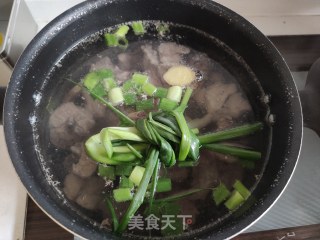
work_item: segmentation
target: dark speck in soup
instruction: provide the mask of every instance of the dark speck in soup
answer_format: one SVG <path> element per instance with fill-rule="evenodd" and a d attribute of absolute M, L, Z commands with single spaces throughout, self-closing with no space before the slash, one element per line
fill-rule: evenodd
<path fill-rule="evenodd" d="M 170 34 L 159 38 L 155 26 L 156 22 L 145 22 L 148 26 L 148 32 L 143 36 L 136 36 L 130 31 L 128 35 L 129 46 L 125 49 L 106 47 L 102 35 L 94 41 L 84 41 L 60 61 L 62 66 L 53 70 L 52 75 L 59 83 L 52 96 L 50 104 L 51 114 L 48 121 L 48 138 L 51 142 L 46 150 L 51 157 L 48 164 L 55 179 L 61 183 L 58 187 L 69 201 L 69 206 L 77 210 L 79 214 L 108 229 L 112 229 L 110 214 L 104 202 L 104 197 L 112 194 L 112 190 L 118 186 L 120 180 L 111 181 L 97 176 L 97 163 L 88 157 L 84 148 L 84 142 L 105 127 L 118 126 L 120 123 L 116 115 L 92 97 L 85 90 L 69 81 L 80 82 L 88 72 L 101 69 L 112 69 L 119 86 L 130 79 L 133 72 L 141 72 L 148 75 L 151 83 L 158 87 L 169 87 L 162 76 L 171 66 L 182 65 L 188 66 L 196 72 L 197 80 L 192 83 L 193 93 L 185 113 L 186 120 L 191 128 L 198 128 L 201 134 L 230 128 L 244 124 L 264 120 L 268 107 L 258 99 L 264 94 L 253 73 L 244 61 L 232 50 L 218 40 L 200 31 L 185 26 L 169 24 Z M 266 163 L 265 156 L 269 142 L 267 129 L 259 133 L 229 141 L 232 145 L 245 146 L 262 152 L 262 159 L 256 161 L 253 168 L 244 168 L 238 158 L 202 149 L 198 165 L 194 167 L 175 167 L 160 170 L 161 176 L 169 177 L 172 181 L 172 192 L 156 194 L 157 199 L 195 188 L 215 188 L 222 181 L 230 190 L 236 179 L 240 180 L 249 189 L 253 190 L 258 182 Z M 164 236 L 185 233 L 205 226 L 223 221 L 231 213 L 222 205 L 217 207 L 212 198 L 212 191 L 202 191 L 171 203 L 180 209 L 174 214 L 191 216 L 192 221 L 184 231 L 163 232 L 159 230 L 150 231 L 134 229 L 127 232 L 143 236 Z M 133 119 L 144 118 L 146 114 L 137 111 L 132 107 L 119 106 L 120 110 Z M 130 203 L 113 203 L 119 219 L 124 214 L 129 204 Z M 145 208 L 143 205 L 135 215 L 144 215 Z"/>

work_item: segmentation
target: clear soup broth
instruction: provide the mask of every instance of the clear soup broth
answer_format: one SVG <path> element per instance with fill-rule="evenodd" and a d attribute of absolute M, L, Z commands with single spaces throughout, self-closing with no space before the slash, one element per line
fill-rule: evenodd
<path fill-rule="evenodd" d="M 43 168 L 50 169 L 51 178 L 55 182 L 54 186 L 61 197 L 67 200 L 65 203 L 95 224 L 107 230 L 113 230 L 112 219 L 104 198 L 109 195 L 119 221 L 129 207 L 130 202 L 115 202 L 112 197 L 113 190 L 119 187 L 122 176 L 117 176 L 112 180 L 98 175 L 98 163 L 90 158 L 86 152 L 84 144 L 89 137 L 100 132 L 102 128 L 120 126 L 120 121 L 112 111 L 95 99 L 82 87 L 74 83 L 80 83 L 89 72 L 107 68 L 113 71 L 118 86 L 122 86 L 136 72 L 146 74 L 149 78 L 149 82 L 158 87 L 166 88 L 170 87 L 163 77 L 164 73 L 173 66 L 180 65 L 186 66 L 194 71 L 196 78 L 190 85 L 193 91 L 184 115 L 190 128 L 199 130 L 198 135 L 223 130 L 258 121 L 264 122 L 268 109 L 263 92 L 250 68 L 237 54 L 218 40 L 200 31 L 185 26 L 169 24 L 169 33 L 159 34 L 159 22 L 143 22 L 147 30 L 143 36 L 135 36 L 131 30 L 127 35 L 128 45 L 125 49 L 118 47 L 106 47 L 102 32 L 93 35 L 82 41 L 56 65 L 50 77 L 59 82 L 47 107 L 49 114 L 46 136 L 48 140 L 47 153 L 50 157 Z M 159 174 L 160 178 L 170 178 L 172 191 L 155 193 L 155 199 L 160 199 L 194 189 L 202 189 L 193 194 L 167 202 L 154 202 L 152 214 L 148 210 L 148 204 L 142 204 L 129 223 L 126 232 L 141 236 L 170 236 L 189 233 L 194 230 L 223 221 L 228 216 L 233 213 L 222 204 L 217 206 L 213 199 L 213 191 L 221 182 L 232 192 L 234 181 L 239 180 L 251 191 L 256 187 L 266 163 L 265 157 L 269 140 L 267 130 L 223 142 L 232 146 L 253 149 L 262 153 L 261 159 L 254 161 L 201 148 L 198 163 L 192 167 L 180 167 L 176 165 L 170 168 L 161 166 Z M 149 111 L 138 111 L 134 105 L 120 104 L 117 108 L 133 120 L 146 117 Z M 142 101 L 149 98 L 141 94 L 137 101 Z M 159 99 L 154 99 L 154 105 L 159 104 Z"/>

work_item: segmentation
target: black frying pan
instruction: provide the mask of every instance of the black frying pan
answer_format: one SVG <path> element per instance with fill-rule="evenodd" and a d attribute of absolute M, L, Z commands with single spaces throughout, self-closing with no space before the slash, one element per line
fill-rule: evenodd
<path fill-rule="evenodd" d="M 83 56 L 82 48 L 73 49 L 79 42 L 91 35 L 113 25 L 133 20 L 161 20 L 186 25 L 207 33 L 222 42 L 225 46 L 215 51 L 217 59 L 227 59 L 226 64 L 230 61 L 230 66 L 237 66 L 242 62 L 244 68 L 239 68 L 239 74 L 256 76 L 258 83 L 250 80 L 241 82 L 252 103 L 264 92 L 271 95 L 270 110 L 276 117 L 276 123 L 264 133 L 269 140 L 265 146 L 264 156 L 267 163 L 262 177 L 252 194 L 252 200 L 247 202 L 233 214 L 219 222 L 209 223 L 204 227 L 180 238 L 199 238 L 224 239 L 235 235 L 250 225 L 268 210 L 281 194 L 288 182 L 295 168 L 300 149 L 302 134 L 302 117 L 299 96 L 288 68 L 281 56 L 269 40 L 247 21 L 233 12 L 210 0 L 193 1 L 171 0 L 137 0 L 133 1 L 119 0 L 117 1 L 87 1 L 65 12 L 45 27 L 33 40 L 24 52 L 15 67 L 6 95 L 4 107 L 4 123 L 6 140 L 11 158 L 18 174 L 30 195 L 47 214 L 70 231 L 89 239 L 112 239 L 117 237 L 106 230 L 92 224 L 88 217 L 84 217 L 82 212 L 71 206 L 59 195 L 54 187 L 54 182 L 50 182 L 45 175 L 42 162 L 46 160 L 47 153 L 45 149 L 47 142 L 45 131 L 48 117 L 46 109 L 49 99 L 61 87 L 62 93 L 64 85 L 63 80 L 57 81 L 58 77 L 69 63 Z M 267 110 L 256 104 L 255 109 L 260 118 L 266 114 Z M 240 56 L 236 64 L 232 62 L 237 60 L 228 57 L 227 48 Z M 56 63 L 61 60 L 62 67 L 55 68 Z M 196 39 L 188 43 L 197 47 Z M 210 47 L 203 43 L 210 54 Z M 241 69 L 247 69 L 244 74 Z M 232 68 L 236 72 L 236 67 Z"/>

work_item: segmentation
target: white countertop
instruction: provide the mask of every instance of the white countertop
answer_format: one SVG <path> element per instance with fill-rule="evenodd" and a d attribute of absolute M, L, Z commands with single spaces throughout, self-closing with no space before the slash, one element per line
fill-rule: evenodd
<path fill-rule="evenodd" d="M 24 228 L 26 212 L 26 208 L 27 194 L 25 189 L 19 179 L 10 160 L 7 150 L 6 144 L 4 139 L 3 126 L 0 126 L 0 168 L 1 172 L 0 177 L 0 220 L 0 240 L 24 240 Z"/>

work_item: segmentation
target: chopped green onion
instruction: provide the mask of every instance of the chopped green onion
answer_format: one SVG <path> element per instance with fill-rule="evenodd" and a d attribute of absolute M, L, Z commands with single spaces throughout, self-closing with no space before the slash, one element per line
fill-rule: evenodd
<path fill-rule="evenodd" d="M 131 80 L 129 80 L 125 82 L 122 86 L 123 91 L 126 92 L 131 91 L 129 90 L 134 90 L 135 86 L 136 88 L 136 83 L 135 83 Z"/>
<path fill-rule="evenodd" d="M 123 113 L 116 108 L 109 102 L 107 101 L 103 98 L 99 96 L 94 94 L 88 90 L 88 92 L 94 96 L 97 99 L 104 105 L 107 107 L 120 118 L 121 121 L 127 125 L 132 126 L 136 125 L 135 124 L 135 122 Z"/>
<path fill-rule="evenodd" d="M 168 89 L 160 87 L 159 86 L 154 94 L 154 97 L 161 98 L 165 98 L 167 96 L 168 90 Z"/>
<path fill-rule="evenodd" d="M 213 198 L 217 206 L 219 205 L 228 198 L 231 194 L 231 193 L 223 183 L 219 183 L 221 184 L 216 188 L 213 191 Z"/>
<path fill-rule="evenodd" d="M 133 167 L 133 166 L 129 164 L 124 164 L 120 165 L 117 165 L 115 168 L 115 175 L 120 176 L 129 176 L 131 174 Z"/>
<path fill-rule="evenodd" d="M 210 144 L 207 144 L 203 145 L 204 148 L 217 152 L 221 153 L 238 157 L 243 158 L 250 160 L 257 160 L 261 159 L 261 153 L 256 151 L 250 150 L 245 149 L 237 147 L 225 145 L 223 144 L 214 143 Z"/>
<path fill-rule="evenodd" d="M 134 186 L 133 182 L 128 178 L 124 176 L 121 176 L 119 186 L 119 188 L 128 188 L 132 189 Z"/>
<path fill-rule="evenodd" d="M 116 87 L 117 85 L 114 79 L 115 78 L 104 78 L 102 81 L 102 83 L 104 87 L 104 88 L 107 92 L 111 90 L 111 89 Z"/>
<path fill-rule="evenodd" d="M 153 84 L 146 82 L 148 83 L 145 83 L 142 87 L 142 91 L 149 96 L 153 96 L 157 89 Z"/>
<path fill-rule="evenodd" d="M 240 193 L 236 190 L 234 190 L 231 195 L 230 198 L 223 204 L 231 211 L 235 209 L 241 205 L 245 200 Z"/>
<path fill-rule="evenodd" d="M 115 168 L 112 166 L 106 166 L 99 164 L 98 169 L 98 174 L 100 177 L 104 177 L 110 180 L 115 180 Z"/>
<path fill-rule="evenodd" d="M 140 86 L 142 86 L 148 82 L 148 76 L 140 73 L 134 73 L 132 76 L 132 81 L 136 84 Z"/>
<path fill-rule="evenodd" d="M 113 228 L 115 232 L 116 230 L 117 229 L 119 224 L 118 219 L 116 215 L 115 210 L 112 204 L 110 199 L 107 197 L 106 196 L 105 201 L 107 206 L 110 212 L 113 224 Z"/>
<path fill-rule="evenodd" d="M 94 89 L 95 86 L 99 83 L 100 79 L 98 78 L 96 73 L 95 72 L 92 72 L 88 73 L 85 77 L 83 81 L 83 85 L 88 89 L 90 90 Z"/>
<path fill-rule="evenodd" d="M 140 166 L 135 166 L 129 177 L 130 180 L 137 186 L 139 186 L 144 174 L 145 170 L 145 168 Z"/>
<path fill-rule="evenodd" d="M 182 88 L 179 86 L 173 86 L 168 89 L 168 92 L 166 97 L 169 99 L 178 103 L 180 102 L 182 95 Z"/>
<path fill-rule="evenodd" d="M 108 94 L 109 99 L 112 104 L 112 105 L 116 106 L 122 103 L 123 103 L 124 99 L 122 91 L 120 87 L 115 87 L 117 88 L 112 88 L 109 92 L 109 96 Z"/>
<path fill-rule="evenodd" d="M 115 32 L 114 35 L 119 38 L 124 38 L 128 32 L 130 28 L 128 27 L 130 26 L 124 25 L 120 26 Z"/>
<path fill-rule="evenodd" d="M 114 47 L 118 46 L 119 42 L 118 44 L 118 40 L 117 36 L 114 36 L 116 35 L 110 33 L 106 33 L 104 36 L 105 38 L 105 42 L 108 47 Z"/>
<path fill-rule="evenodd" d="M 145 33 L 144 25 L 143 25 L 142 21 L 136 21 L 131 23 L 133 24 L 131 25 L 133 30 L 136 36 L 137 35 L 141 35 Z"/>
<path fill-rule="evenodd" d="M 169 178 L 159 178 L 158 183 L 156 187 L 156 192 L 160 193 L 161 192 L 167 192 L 172 190 L 172 186 L 171 179 Z"/>
<path fill-rule="evenodd" d="M 127 201 L 132 200 L 133 196 L 133 195 L 130 188 L 120 188 L 118 189 L 114 189 L 113 192 L 113 196 L 116 202 L 123 202 Z"/>
<path fill-rule="evenodd" d="M 237 190 L 245 200 L 246 200 L 250 197 L 251 193 L 239 180 L 236 180 L 233 186 L 235 190 Z"/>
<path fill-rule="evenodd" d="M 238 137 L 249 135 L 253 133 L 262 129 L 263 127 L 263 123 L 259 122 L 256 123 L 243 125 L 238 127 L 233 128 L 217 132 L 207 134 L 200 136 L 199 135 L 199 139 L 201 144 L 214 143 L 214 142 L 226 140 Z"/>
<path fill-rule="evenodd" d="M 107 94 L 103 85 L 100 81 L 91 91 L 91 93 L 95 95 L 96 96 L 103 97 L 107 95 Z"/>
<path fill-rule="evenodd" d="M 154 109 L 154 99 L 145 99 L 147 100 L 143 100 L 136 102 L 136 109 L 137 111 L 150 110 Z"/>
<path fill-rule="evenodd" d="M 178 105 L 178 103 L 177 102 L 167 98 L 163 98 L 160 100 L 159 109 L 160 109 L 164 111 L 170 111 L 175 109 Z"/>
<path fill-rule="evenodd" d="M 134 105 L 137 101 L 137 95 L 134 93 L 126 93 L 123 95 L 124 99 L 124 103 L 127 105 Z"/>

